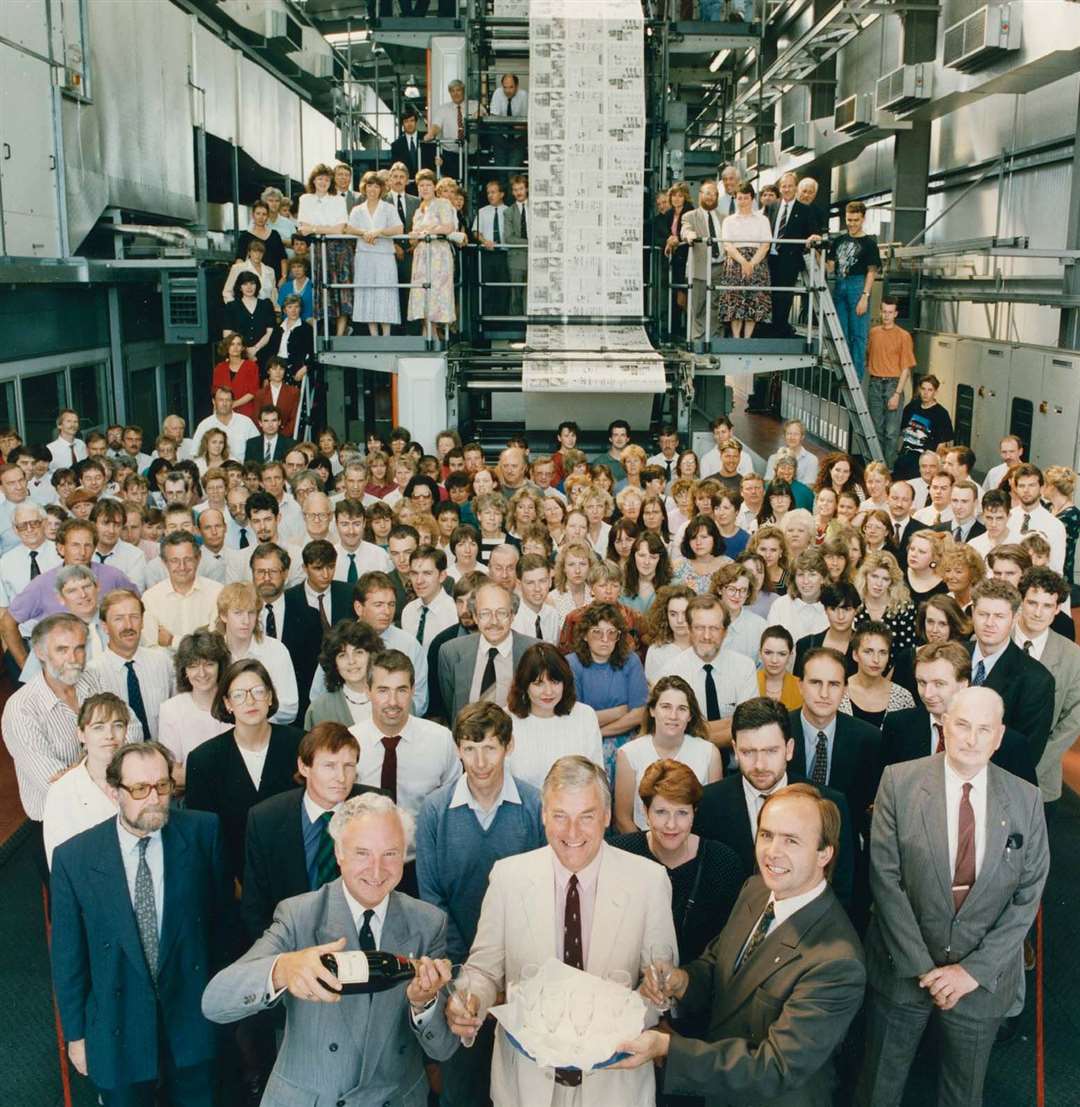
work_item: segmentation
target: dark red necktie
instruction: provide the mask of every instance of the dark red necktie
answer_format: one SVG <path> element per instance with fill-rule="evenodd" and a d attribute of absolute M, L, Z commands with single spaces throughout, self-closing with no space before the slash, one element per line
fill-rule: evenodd
<path fill-rule="evenodd" d="M 384 757 L 381 771 L 380 784 L 381 789 L 397 803 L 397 747 L 401 739 L 400 736 L 384 736 L 381 740 L 384 747 Z"/>
<path fill-rule="evenodd" d="M 952 889 L 955 909 L 958 913 L 971 890 L 976 878 L 975 865 L 975 821 L 974 812 L 970 800 L 971 783 L 966 781 L 963 785 L 959 808 L 957 850 Z"/>
<path fill-rule="evenodd" d="M 578 877 L 574 874 L 570 878 L 567 888 L 564 918 L 564 947 L 563 960 L 565 964 L 584 971 L 581 913 Z M 581 1070 L 556 1068 L 555 1081 L 561 1085 L 575 1087 L 581 1085 L 582 1075 Z"/>
<path fill-rule="evenodd" d="M 937 735 L 937 743 L 935 749 L 935 753 L 941 753 L 945 751 L 945 744 L 942 724 L 938 723 L 934 723 L 933 726 Z"/>

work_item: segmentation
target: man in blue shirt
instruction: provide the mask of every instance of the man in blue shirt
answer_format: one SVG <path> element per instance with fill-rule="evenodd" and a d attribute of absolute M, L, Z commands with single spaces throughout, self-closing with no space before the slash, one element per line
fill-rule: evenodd
<path fill-rule="evenodd" d="M 464 769 L 463 775 L 428 795 L 418 817 L 416 841 L 417 875 L 421 898 L 444 910 L 448 916 L 447 955 L 453 964 L 466 962 L 474 938 L 489 875 L 496 861 L 544 846 L 539 790 L 523 781 L 513 778 L 505 762 L 513 747 L 512 720 L 506 711 L 494 703 L 480 701 L 467 705 L 459 714 L 452 734 Z M 443 1064 L 443 1107 L 471 1107 L 488 1102 L 493 1035 L 492 1019 L 486 1022 L 472 1049 L 460 1049 Z"/>

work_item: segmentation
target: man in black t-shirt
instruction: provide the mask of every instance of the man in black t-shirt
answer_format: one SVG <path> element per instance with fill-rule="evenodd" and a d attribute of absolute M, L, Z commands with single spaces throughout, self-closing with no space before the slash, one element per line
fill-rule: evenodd
<path fill-rule="evenodd" d="M 937 446 L 953 441 L 954 429 L 949 412 L 935 400 L 940 383 L 934 375 L 929 374 L 921 378 L 918 387 L 918 395 L 904 407 L 901 417 L 901 428 L 898 453 L 893 472 L 895 479 L 905 479 L 917 475 L 919 458 L 923 452 L 936 450 Z"/>

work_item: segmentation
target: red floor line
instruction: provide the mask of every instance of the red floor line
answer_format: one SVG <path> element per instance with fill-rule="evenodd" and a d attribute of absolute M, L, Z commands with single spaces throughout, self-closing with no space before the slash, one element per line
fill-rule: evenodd
<path fill-rule="evenodd" d="M 55 993 L 53 993 L 54 1022 L 57 1040 L 59 1067 L 63 1095 L 64 1107 L 73 1107 L 69 1069 L 62 1029 Z M 51 927 L 49 919 L 49 905 L 47 895 L 43 886 L 42 893 L 47 948 L 51 949 Z"/>
<path fill-rule="evenodd" d="M 1036 1107 L 1045 1107 L 1045 1053 L 1044 1030 L 1044 990 L 1043 967 L 1044 952 L 1043 935 L 1043 909 L 1041 903 L 1036 918 L 1036 1009 L 1035 1013 L 1036 1079 Z"/>

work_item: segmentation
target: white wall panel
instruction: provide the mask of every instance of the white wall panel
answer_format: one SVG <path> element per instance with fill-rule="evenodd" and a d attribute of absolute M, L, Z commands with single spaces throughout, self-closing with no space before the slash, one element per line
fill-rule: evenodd
<path fill-rule="evenodd" d="M 230 143 L 234 141 L 237 133 L 236 76 L 237 52 L 200 24 L 195 33 L 195 48 L 194 83 L 206 91 L 199 99 L 200 105 L 205 105 L 204 124 L 208 132 Z"/>
<path fill-rule="evenodd" d="M 301 154 L 300 172 L 295 175 L 299 181 L 306 181 L 307 175 L 316 163 L 333 161 L 338 145 L 337 131 L 334 123 L 305 102 L 300 102 L 301 122 L 300 126 Z"/>

